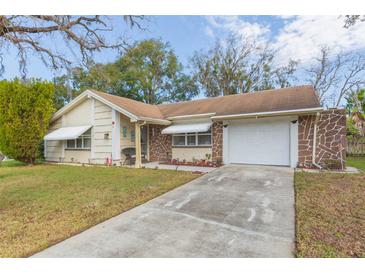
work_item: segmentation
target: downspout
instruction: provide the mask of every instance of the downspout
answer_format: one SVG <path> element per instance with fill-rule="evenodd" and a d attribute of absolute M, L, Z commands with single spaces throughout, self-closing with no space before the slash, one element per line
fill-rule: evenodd
<path fill-rule="evenodd" d="M 312 158 L 312 164 L 317 167 L 317 168 L 322 169 L 323 167 L 316 163 L 315 160 L 316 155 L 316 151 L 317 141 L 316 143 L 317 135 L 317 124 L 320 116 L 320 112 L 317 112 L 316 115 L 314 125 L 313 141 Z"/>

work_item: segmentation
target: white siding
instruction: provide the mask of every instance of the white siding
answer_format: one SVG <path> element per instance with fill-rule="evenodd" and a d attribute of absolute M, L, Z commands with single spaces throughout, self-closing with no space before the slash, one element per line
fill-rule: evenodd
<path fill-rule="evenodd" d="M 89 125 L 92 123 L 91 100 L 92 99 L 87 99 L 68 112 L 63 115 L 64 117 L 63 126 L 72 126 Z"/>
<path fill-rule="evenodd" d="M 104 104 L 96 100 L 92 103 L 92 99 L 87 99 L 65 114 L 58 120 L 51 124 L 49 132 L 61 127 L 62 126 L 94 125 L 92 131 L 92 154 L 90 150 L 64 150 L 64 154 L 62 148 L 64 141 L 46 141 L 46 161 L 60 161 L 61 159 L 66 162 L 72 162 L 104 164 L 106 157 L 110 157 L 111 153 L 112 138 L 111 134 L 112 124 L 112 116 L 111 118 L 112 109 Z M 104 139 L 104 133 L 109 133 L 109 139 Z"/>
<path fill-rule="evenodd" d="M 94 139 L 91 141 L 94 142 L 94 153 L 95 157 L 91 162 L 98 164 L 104 164 L 107 157 L 110 158 L 112 153 L 112 109 L 99 101 L 95 100 L 94 109 Z M 109 138 L 105 140 L 104 136 L 105 132 L 109 134 Z"/>
<path fill-rule="evenodd" d="M 91 154 L 90 150 L 65 150 L 65 157 L 64 162 L 79 163 L 89 163 Z"/>
<path fill-rule="evenodd" d="M 212 148 L 210 147 L 194 147 L 188 148 L 184 147 L 180 148 L 174 147 L 172 149 L 172 159 L 176 159 L 189 161 L 193 161 L 193 159 L 198 160 L 207 160 L 207 154 L 210 154 L 210 162 L 212 159 Z"/>

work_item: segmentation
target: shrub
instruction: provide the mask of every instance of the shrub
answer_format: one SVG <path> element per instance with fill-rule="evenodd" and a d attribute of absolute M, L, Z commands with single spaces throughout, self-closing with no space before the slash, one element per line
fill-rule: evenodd
<path fill-rule="evenodd" d="M 24 82 L 18 79 L 10 81 L 0 81 L 0 150 L 6 155 L 17 160 L 30 164 L 33 164 L 38 154 L 40 144 L 48 129 L 50 119 L 54 110 L 53 103 L 54 88 L 52 83 L 45 81 L 41 81 L 34 79 Z"/>
<path fill-rule="evenodd" d="M 328 169 L 335 170 L 339 170 L 343 168 L 342 163 L 340 160 L 328 159 L 329 160 L 325 160 L 323 166 Z"/>

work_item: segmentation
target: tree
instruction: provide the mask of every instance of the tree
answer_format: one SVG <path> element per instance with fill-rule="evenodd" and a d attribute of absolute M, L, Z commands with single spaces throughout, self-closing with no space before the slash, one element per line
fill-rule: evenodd
<path fill-rule="evenodd" d="M 56 110 L 60 109 L 61 108 L 68 103 L 77 96 L 80 92 L 74 88 L 70 87 L 69 78 L 68 80 L 68 75 L 62 75 L 64 76 L 56 77 L 53 79 L 54 85 L 54 106 Z"/>
<path fill-rule="evenodd" d="M 25 82 L 16 79 L 12 81 L 0 81 L 0 150 L 6 155 L 17 160 L 30 164 L 33 164 L 37 156 L 38 148 L 41 141 L 48 130 L 49 121 L 54 110 L 53 103 L 53 96 L 54 89 L 53 84 L 45 81 L 43 82 L 33 79 Z"/>
<path fill-rule="evenodd" d="M 132 95 L 135 99 L 143 101 L 147 103 L 154 104 L 164 102 L 171 102 L 182 99 L 190 99 L 198 94 L 198 89 L 194 82 L 187 74 L 183 73 L 183 67 L 168 43 L 165 43 L 160 40 L 151 39 L 142 41 L 129 48 L 123 56 L 115 63 L 120 72 L 120 79 L 122 95 Z"/>
<path fill-rule="evenodd" d="M 347 100 L 346 108 L 349 116 L 347 126 L 349 134 L 354 136 L 358 135 L 363 136 L 365 135 L 365 89 L 360 89 L 359 91 L 353 92 L 346 98 Z"/>
<path fill-rule="evenodd" d="M 322 104 L 331 105 L 337 107 L 341 104 L 343 98 L 350 93 L 359 89 L 365 82 L 365 57 L 362 55 L 354 52 L 333 54 L 332 49 L 326 46 L 321 47 L 319 56 L 313 59 L 312 65 L 306 70 L 308 81 L 313 85 Z"/>
<path fill-rule="evenodd" d="M 69 70 L 67 74 L 54 78 L 53 80 L 55 87 L 55 93 L 54 100 L 56 109 L 59 109 L 68 103 L 86 89 L 90 88 L 106 92 L 112 94 L 123 94 L 120 83 L 120 72 L 115 64 L 89 64 L 89 70 L 81 67 L 76 67 Z"/>
<path fill-rule="evenodd" d="M 174 53 L 168 44 L 158 40 L 151 39 L 139 42 L 128 48 L 126 51 L 116 62 L 108 64 L 93 64 L 89 69 L 77 68 L 73 69 L 70 77 L 57 78 L 56 82 L 68 85 L 69 89 L 76 94 L 88 88 L 92 88 L 98 90 L 152 104 L 164 102 L 173 102 L 183 100 L 189 100 L 198 94 L 198 88 L 193 78 L 183 72 L 183 67 Z M 66 92 L 61 88 L 59 92 L 56 85 L 56 94 L 63 94 Z"/>
<path fill-rule="evenodd" d="M 346 15 L 345 18 L 345 23 L 344 27 L 347 28 L 349 28 L 354 25 L 358 22 L 364 22 L 365 20 L 365 16 L 363 15 L 364 16 L 356 15 Z"/>
<path fill-rule="evenodd" d="M 113 24 L 104 16 L 55 16 L 43 15 L 23 16 L 16 15 L 12 16 L 0 16 L 0 45 L 3 52 L 9 45 L 15 47 L 18 52 L 20 70 L 25 78 L 28 60 L 28 56 L 32 54 L 38 56 L 44 63 L 48 67 L 53 69 L 68 68 L 71 63 L 71 59 L 66 56 L 68 51 L 76 55 L 80 55 L 83 64 L 87 64 L 92 58 L 93 53 L 105 49 L 113 49 L 120 50 L 126 48 L 126 40 L 122 37 L 117 37 L 116 41 L 110 41 L 105 38 L 104 34 L 113 30 Z M 66 46 L 63 52 L 58 51 L 53 47 L 46 43 L 45 36 L 54 39 L 61 38 Z M 136 26 L 141 28 L 141 21 L 145 18 L 142 16 L 123 16 L 124 21 L 130 26 Z M 3 62 L 2 53 L 0 50 L 0 75 L 4 72 L 5 68 Z"/>
<path fill-rule="evenodd" d="M 231 37 L 226 40 L 216 42 L 215 46 L 206 52 L 196 52 L 191 61 L 193 67 L 197 78 L 201 87 L 205 92 L 206 96 L 212 97 L 216 96 L 250 92 L 260 90 L 289 86 L 293 79 L 296 66 L 296 62 L 292 61 L 286 66 L 277 66 L 274 61 L 275 53 L 269 46 L 258 45 L 253 41 L 239 37 Z"/>

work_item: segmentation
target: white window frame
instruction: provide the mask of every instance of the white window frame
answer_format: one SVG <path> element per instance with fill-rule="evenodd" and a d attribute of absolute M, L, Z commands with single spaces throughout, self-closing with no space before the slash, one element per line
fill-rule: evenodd
<path fill-rule="evenodd" d="M 68 150 L 91 150 L 91 141 L 92 143 L 91 133 L 89 134 L 82 134 L 79 138 L 73 139 L 69 139 L 74 141 L 74 147 L 68 146 L 68 140 L 66 140 L 66 147 L 64 147 Z M 85 147 L 84 144 L 84 139 L 90 139 L 90 147 Z M 77 147 L 77 140 L 80 139 L 81 139 L 82 145 L 81 147 Z"/>
<path fill-rule="evenodd" d="M 172 146 L 175 147 L 211 147 L 212 145 L 212 132 L 210 131 L 206 132 L 203 132 L 187 133 L 173 134 L 172 137 Z M 200 136 L 210 136 L 210 144 L 203 144 L 199 145 L 198 142 L 199 135 Z M 174 137 L 179 137 L 184 136 L 185 138 L 185 140 L 184 145 L 182 145 L 174 144 Z M 193 145 L 189 145 L 187 140 L 188 136 L 195 136 L 195 144 Z"/>

